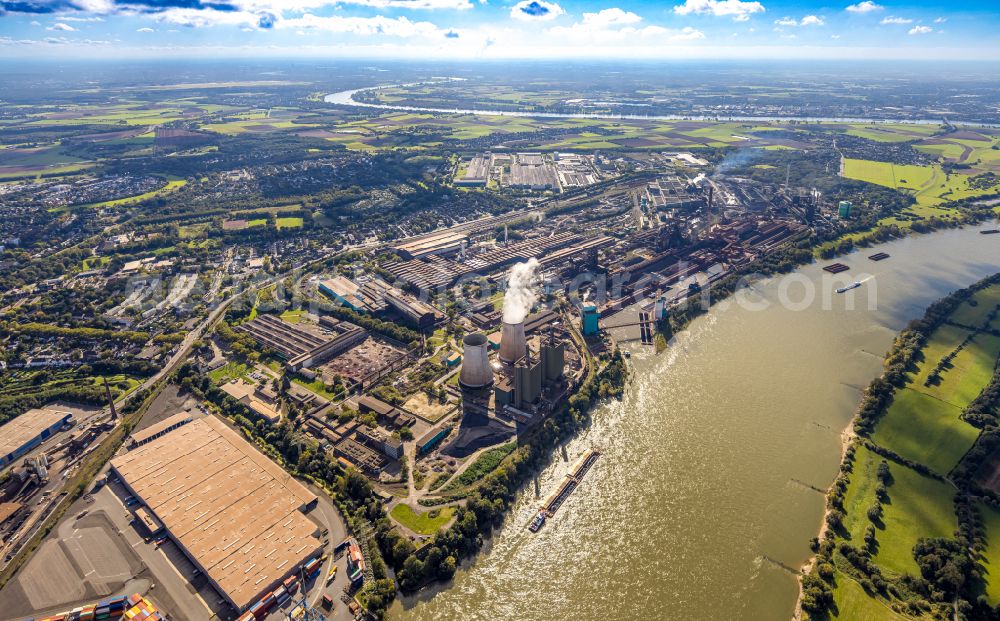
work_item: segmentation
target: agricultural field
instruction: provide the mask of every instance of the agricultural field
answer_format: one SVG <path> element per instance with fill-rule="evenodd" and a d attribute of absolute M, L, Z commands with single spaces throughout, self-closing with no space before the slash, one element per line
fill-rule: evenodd
<path fill-rule="evenodd" d="M 887 579 L 905 574 L 921 575 L 912 550 L 921 538 L 952 538 L 959 527 L 955 504 L 955 485 L 946 479 L 978 438 L 981 431 L 960 418 L 964 409 L 989 384 L 1000 354 L 1000 337 L 987 332 L 979 332 L 944 323 L 926 340 L 919 363 L 905 387 L 896 389 L 892 402 L 871 433 L 872 450 L 863 443 L 856 444 L 843 501 L 843 515 L 836 538 L 858 548 L 866 548 L 865 531 L 874 526 L 876 544 L 871 550 L 871 561 Z M 839 552 L 834 559 L 837 566 L 833 591 L 836 604 L 832 618 L 899 619 L 882 595 L 869 594 L 847 573 L 852 570 L 848 560 Z M 987 595 L 994 604 L 1000 597 L 1000 580 L 990 578 L 990 567 L 1000 568 L 1000 512 L 981 504 L 979 508 L 987 533 L 987 546 L 979 560 L 985 569 Z M 981 329 L 1000 298 L 1000 287 L 994 286 L 978 292 L 954 311 L 950 321 Z M 900 457 L 887 458 L 873 449 L 890 451 Z M 924 474 L 911 464 L 929 468 L 932 474 Z M 880 507 L 879 513 L 873 518 L 872 507 Z M 884 478 L 879 475 L 880 468 L 888 474 Z M 879 502 L 879 493 L 886 494 Z"/>
<path fill-rule="evenodd" d="M 992 605 L 1000 604 L 1000 511 L 988 505 L 980 503 L 977 508 L 986 532 L 986 547 L 981 556 L 981 562 L 985 569 L 986 595 Z"/>

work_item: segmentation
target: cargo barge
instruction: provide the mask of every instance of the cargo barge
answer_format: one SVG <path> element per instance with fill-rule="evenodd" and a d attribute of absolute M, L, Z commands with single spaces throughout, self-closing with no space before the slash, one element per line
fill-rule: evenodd
<path fill-rule="evenodd" d="M 988 235 L 996 234 L 1000 233 L 1000 229 L 985 229 L 987 230 L 981 230 L 979 234 Z"/>
<path fill-rule="evenodd" d="M 837 274 L 846 271 L 851 268 L 843 263 L 836 263 L 823 267 L 822 269 L 828 272 L 833 274 Z"/>
<path fill-rule="evenodd" d="M 867 257 L 873 261 L 881 261 L 890 258 L 889 254 L 884 252 L 880 252 Z"/>
<path fill-rule="evenodd" d="M 540 508 L 539 513 L 529 525 L 529 530 L 536 533 L 544 525 L 545 519 L 553 516 L 569 496 L 579 485 L 583 478 L 602 453 L 595 449 L 589 449 L 580 458 L 555 491 L 545 501 Z"/>

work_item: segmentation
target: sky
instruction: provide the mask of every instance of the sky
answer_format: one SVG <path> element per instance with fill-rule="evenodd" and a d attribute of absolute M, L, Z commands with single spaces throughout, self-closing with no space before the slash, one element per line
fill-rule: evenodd
<path fill-rule="evenodd" d="M 1000 60 L 1000 0 L 842 0 L 838 2 L 807 0 L 151 0 L 0 0 L 0 58 L 290 57 L 411 58 L 466 60 L 587 58 L 610 59 L 761 59 Z"/>

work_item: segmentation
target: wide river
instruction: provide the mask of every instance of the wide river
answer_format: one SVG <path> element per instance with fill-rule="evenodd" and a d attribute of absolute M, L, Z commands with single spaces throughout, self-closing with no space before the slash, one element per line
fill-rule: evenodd
<path fill-rule="evenodd" d="M 622 401 L 597 407 L 591 428 L 568 444 L 569 464 L 559 458 L 540 475 L 542 497 L 549 495 L 582 451 L 594 445 L 605 452 L 569 499 L 537 535 L 525 529 L 540 502 L 531 487 L 520 495 L 507 522 L 476 560 L 459 571 L 451 584 L 396 602 L 389 617 L 394 621 L 503 621 L 512 620 L 787 621 L 793 611 L 798 589 L 794 577 L 780 565 L 798 567 L 809 557 L 808 542 L 819 529 L 825 499 L 810 486 L 825 489 L 836 475 L 841 453 L 841 433 L 848 425 L 863 387 L 880 372 L 882 357 L 896 333 L 938 298 L 1000 269 L 1000 236 L 979 235 L 982 226 L 905 238 L 840 259 L 851 266 L 850 280 L 873 274 L 855 293 L 854 311 L 846 309 L 847 295 L 834 295 L 826 310 L 820 293 L 826 273 L 816 263 L 800 270 L 787 290 L 776 277 L 755 284 L 754 289 L 771 305 L 765 310 L 750 310 L 744 305 L 722 303 L 700 318 L 661 355 L 640 349 L 633 355 L 634 377 Z M 799 303 L 809 285 L 816 287 L 818 300 L 804 309 L 786 308 L 780 295 Z M 876 264 L 865 257 L 881 249 L 892 257 Z"/>

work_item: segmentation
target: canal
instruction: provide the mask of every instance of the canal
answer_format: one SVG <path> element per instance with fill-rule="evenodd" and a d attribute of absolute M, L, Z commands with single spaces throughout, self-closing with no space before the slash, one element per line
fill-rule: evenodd
<path fill-rule="evenodd" d="M 537 535 L 525 530 L 540 502 L 530 485 L 517 501 L 509 518 L 481 555 L 458 572 L 453 583 L 396 602 L 389 617 L 395 621 L 539 620 L 789 620 L 798 593 L 795 578 L 785 567 L 799 567 L 809 556 L 808 540 L 817 534 L 824 506 L 823 490 L 834 480 L 841 454 L 842 437 L 865 385 L 880 372 L 882 357 L 897 332 L 935 300 L 1000 269 L 1000 236 L 979 235 L 981 226 L 910 237 L 851 254 L 839 260 L 851 266 L 847 281 L 864 279 L 864 286 L 853 291 L 854 310 L 847 308 L 850 296 L 834 294 L 820 263 L 802 268 L 790 279 L 772 278 L 755 283 L 747 304 L 721 303 L 697 320 L 660 355 L 638 348 L 633 355 L 634 377 L 622 400 L 597 407 L 592 426 L 568 445 L 568 463 L 560 457 L 541 474 L 541 497 L 548 495 L 587 447 L 604 451 L 581 485 Z M 881 250 L 892 257 L 876 264 L 866 257 Z M 815 303 L 801 303 L 811 288 Z"/>

